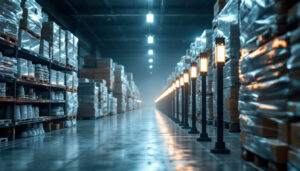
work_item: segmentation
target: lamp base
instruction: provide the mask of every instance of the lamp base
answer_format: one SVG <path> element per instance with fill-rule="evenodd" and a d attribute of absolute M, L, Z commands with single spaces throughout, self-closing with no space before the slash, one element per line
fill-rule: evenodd
<path fill-rule="evenodd" d="M 183 125 L 183 127 L 181 128 L 185 129 L 189 129 L 191 128 L 187 125 Z"/>
<path fill-rule="evenodd" d="M 215 148 L 210 150 L 211 153 L 220 154 L 226 154 L 230 153 L 230 150 L 225 148 L 226 149 L 219 149 Z"/>
<path fill-rule="evenodd" d="M 216 142 L 215 147 L 215 148 L 210 150 L 211 153 L 222 154 L 230 153 L 230 150 L 225 147 L 225 143 L 223 142 Z"/>
<path fill-rule="evenodd" d="M 198 132 L 197 128 L 191 128 L 191 130 L 187 133 L 192 134 L 199 134 L 199 130 Z"/>
<path fill-rule="evenodd" d="M 201 137 L 196 139 L 198 140 L 196 141 L 201 142 L 210 142 L 211 140 L 211 138 L 207 137 Z"/>

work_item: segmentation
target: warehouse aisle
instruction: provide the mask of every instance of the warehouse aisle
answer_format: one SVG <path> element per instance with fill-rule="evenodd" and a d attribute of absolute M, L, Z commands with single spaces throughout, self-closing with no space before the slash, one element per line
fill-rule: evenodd
<path fill-rule="evenodd" d="M 37 137 L 21 139 L 0 145 L 1 154 L 0 159 L 1 170 L 23 170 L 25 167 L 28 170 L 100 170 L 172 170 L 197 170 L 201 169 L 208 170 L 233 170 L 231 169 L 240 170 L 246 166 L 240 157 L 239 134 L 226 134 L 225 140 L 230 142 L 229 148 L 233 152 L 229 155 L 213 155 L 208 151 L 214 143 L 199 143 L 195 141 L 195 137 L 187 134 L 187 130 L 183 130 L 175 124 L 164 115 L 154 109 L 143 109 L 123 114 L 108 117 L 94 121 L 78 121 L 78 128 L 65 129 L 50 133 L 43 137 Z M 209 129 L 211 136 L 213 130 Z"/>

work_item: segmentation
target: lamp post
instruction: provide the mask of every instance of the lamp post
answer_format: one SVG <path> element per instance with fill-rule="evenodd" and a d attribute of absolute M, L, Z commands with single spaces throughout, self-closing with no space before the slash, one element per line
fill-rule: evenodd
<path fill-rule="evenodd" d="M 176 113 L 177 117 L 175 119 L 176 124 L 177 123 L 181 122 L 179 120 L 179 94 L 180 82 L 178 77 L 175 82 L 176 90 Z"/>
<path fill-rule="evenodd" d="M 215 148 L 210 150 L 213 153 L 230 153 L 230 150 L 225 147 L 225 143 L 223 140 L 223 68 L 225 61 L 225 39 L 223 38 L 216 38 L 215 53 L 215 61 L 217 64 L 217 141 L 215 144 Z"/>
<path fill-rule="evenodd" d="M 172 120 L 175 121 L 175 113 L 176 115 L 175 106 L 175 95 L 176 89 L 175 82 L 173 82 L 172 85 Z"/>
<path fill-rule="evenodd" d="M 184 96 L 184 85 L 183 74 L 181 74 L 180 79 L 181 93 L 181 100 L 182 98 L 181 107 L 182 105 L 181 110 L 182 119 L 180 123 L 180 126 L 183 126 L 184 124 L 184 110 L 185 112 L 184 105 L 185 107 L 184 103 L 184 99 L 185 101 Z"/>
<path fill-rule="evenodd" d="M 208 68 L 208 60 L 207 55 L 206 53 L 202 53 L 200 54 L 199 63 L 199 68 L 202 79 L 202 90 L 201 88 L 202 96 L 202 130 L 200 136 L 197 140 L 198 141 L 211 141 L 211 138 L 209 138 L 206 129 L 206 123 L 207 125 L 206 116 L 206 79 Z"/>
<path fill-rule="evenodd" d="M 184 70 L 184 76 L 183 74 L 184 80 L 184 106 L 185 106 L 184 109 L 184 120 L 183 129 L 189 129 L 190 127 L 189 128 L 188 117 L 188 111 L 189 107 L 188 107 L 189 91 L 189 72 L 186 68 L 186 70 Z"/>
<path fill-rule="evenodd" d="M 192 91 L 191 90 L 192 98 L 192 125 L 191 129 L 189 133 L 192 134 L 197 134 L 200 132 L 197 130 L 196 123 L 196 87 L 197 71 L 197 63 L 195 62 L 193 62 L 191 63 L 190 72 Z"/>

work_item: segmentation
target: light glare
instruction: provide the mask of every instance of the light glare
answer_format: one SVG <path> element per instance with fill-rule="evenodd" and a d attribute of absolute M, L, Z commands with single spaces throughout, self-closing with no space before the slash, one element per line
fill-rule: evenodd
<path fill-rule="evenodd" d="M 148 42 L 148 44 L 153 44 L 154 42 L 154 37 L 152 36 L 148 36 L 147 40 Z"/>
<path fill-rule="evenodd" d="M 153 23 L 154 21 L 154 15 L 151 13 L 149 13 L 146 15 L 146 19 L 147 23 Z"/>
<path fill-rule="evenodd" d="M 154 67 L 151 65 L 148 67 L 151 69 Z"/>
<path fill-rule="evenodd" d="M 153 55 L 153 53 L 154 53 L 152 49 L 151 49 L 149 50 L 148 51 L 148 55 Z"/>
<path fill-rule="evenodd" d="M 153 59 L 151 58 L 147 61 L 149 61 L 149 63 L 153 63 Z"/>

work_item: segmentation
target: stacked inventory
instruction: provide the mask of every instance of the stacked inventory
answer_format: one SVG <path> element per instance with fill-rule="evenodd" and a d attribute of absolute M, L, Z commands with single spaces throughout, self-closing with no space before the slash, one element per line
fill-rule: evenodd
<path fill-rule="evenodd" d="M 299 135 L 299 70 L 299 44 L 300 40 L 299 35 L 299 19 L 300 3 L 294 5 L 293 1 L 253 1 L 249 4 L 246 0 L 242 0 L 240 6 L 240 28 L 241 34 L 240 38 L 242 55 L 240 61 L 240 80 L 241 84 L 239 98 L 240 121 L 242 130 L 240 140 L 244 150 L 249 152 L 272 163 L 284 165 L 289 163 L 289 170 L 300 170 L 299 159 L 299 144 L 300 140 Z"/>
<path fill-rule="evenodd" d="M 17 73 L 18 69 L 17 71 L 17 62 L 16 58 L 12 57 L 7 57 L 3 55 L 2 56 L 2 52 L 0 52 L 0 74 L 5 76 L 14 78 Z"/>
<path fill-rule="evenodd" d="M 42 37 L 43 42 L 49 42 L 50 51 L 50 55 L 49 55 L 52 60 L 55 61 L 59 62 L 60 60 L 60 50 L 59 46 L 60 38 L 60 29 L 58 25 L 54 22 L 44 22 L 42 28 L 41 39 Z M 43 51 L 42 49 L 41 51 Z"/>
<path fill-rule="evenodd" d="M 35 132 L 40 129 L 33 123 L 48 121 L 46 123 L 59 122 L 65 119 L 65 114 L 72 115 L 77 115 L 77 94 L 78 78 L 74 68 L 67 68 L 51 61 L 58 59 L 60 64 L 65 64 L 66 58 L 66 33 L 62 30 L 53 22 L 47 22 L 42 24 L 42 21 L 46 21 L 49 19 L 43 19 L 41 8 L 34 0 L 22 0 L 22 2 L 15 0 L 10 1 L 5 1 L 1 2 L 0 13 L 0 27 L 4 31 L 0 35 L 5 41 L 1 40 L 0 63 L 0 86 L 1 108 L 6 108 L 1 111 L 1 118 L 11 120 L 13 125 L 28 125 L 26 130 L 21 133 L 21 137 L 25 137 L 26 132 Z M 65 79 L 67 70 L 72 76 L 72 81 L 68 83 L 67 87 L 72 87 L 71 92 L 66 92 Z M 2 34 L 3 33 L 13 37 L 19 36 L 19 46 L 14 46 L 9 43 L 16 45 L 16 43 Z M 74 51 L 73 58 L 77 58 L 77 48 L 78 39 L 74 37 Z M 14 26 L 14 22 L 18 23 L 19 25 Z M 32 135 L 40 135 L 40 133 L 35 133 Z M 19 22 L 20 17 L 22 14 L 22 20 Z M 20 33 L 17 32 L 20 27 Z M 5 26 L 1 25 L 5 22 Z"/>
<path fill-rule="evenodd" d="M 126 111 L 126 98 L 127 88 L 126 90 L 127 83 L 127 79 L 125 75 L 124 65 L 115 65 L 114 76 L 115 74 L 115 82 L 113 91 L 114 95 L 118 100 L 118 106 L 117 104 L 118 112 L 118 113 L 122 113 Z"/>
<path fill-rule="evenodd" d="M 225 39 L 226 51 L 226 62 L 224 68 L 224 72 L 223 76 L 224 86 L 224 122 L 229 123 L 229 130 L 235 132 L 239 131 L 239 122 L 238 101 L 239 87 L 238 66 L 238 62 L 240 54 L 239 29 L 238 17 L 239 11 L 238 5 L 239 5 L 237 0 L 229 0 L 220 13 L 214 18 L 213 23 L 213 41 L 217 38 L 221 37 Z M 216 90 L 217 82 L 217 75 L 216 64 L 213 59 L 213 64 L 215 68 L 213 69 L 214 77 L 214 97 L 214 105 L 213 109 L 215 109 L 214 113 L 216 116 L 217 102 Z M 216 46 L 213 42 L 213 48 Z M 214 57 L 214 50 L 213 55 Z"/>
<path fill-rule="evenodd" d="M 18 33 L 19 29 L 19 21 L 22 17 L 22 13 L 23 13 L 21 6 L 21 0 L 10 0 L 12 1 L 1 0 L 0 3 L 1 1 L 0 12 L 1 10 L 0 17 L 0 35 L 1 39 L 3 39 L 15 44 L 17 44 Z"/>
<path fill-rule="evenodd" d="M 23 12 L 22 18 L 20 21 L 19 43 L 19 44 L 23 49 L 29 50 L 36 53 L 39 53 L 40 47 L 40 41 L 42 25 L 42 9 L 40 5 L 34 0 L 22 0 L 21 5 Z"/>
<path fill-rule="evenodd" d="M 114 94 L 110 93 L 108 95 L 108 106 L 109 114 L 113 114 L 111 115 L 117 114 L 117 98 L 113 97 L 113 95 Z"/>
<path fill-rule="evenodd" d="M 59 58 L 57 62 L 57 59 L 54 59 L 54 61 L 63 65 L 66 65 L 66 31 L 61 28 L 59 30 Z"/>
<path fill-rule="evenodd" d="M 98 96 L 99 102 L 100 107 L 99 107 L 102 111 L 102 116 L 105 116 L 109 114 L 109 110 L 108 103 L 109 103 L 108 98 L 108 91 L 106 85 L 106 81 L 104 80 L 100 81 L 97 84 L 99 88 Z"/>
<path fill-rule="evenodd" d="M 71 67 L 77 69 L 78 67 L 78 62 L 77 58 L 78 50 L 78 38 L 71 33 L 70 31 L 66 31 L 66 40 L 65 38 L 66 46 L 66 58 L 67 58 L 66 62 L 68 67 Z"/>
<path fill-rule="evenodd" d="M 106 82 L 106 86 L 107 86 L 109 91 L 111 91 L 113 90 L 114 82 L 114 66 L 113 62 L 111 58 L 100 58 L 102 59 L 98 59 L 96 68 L 85 68 L 81 70 L 80 71 L 79 77 L 82 78 L 87 78 L 97 80 L 105 80 Z M 86 57 L 89 58 L 91 57 Z M 95 56 L 94 58 L 96 58 Z"/>
<path fill-rule="evenodd" d="M 100 116 L 99 107 L 99 100 L 98 98 L 99 88 L 96 83 L 92 80 L 85 79 L 81 79 L 79 80 L 78 93 L 78 105 L 79 103 L 78 110 L 78 117 L 81 118 L 95 119 L 99 117 Z"/>
<path fill-rule="evenodd" d="M 206 92 L 207 118 L 210 121 L 214 119 L 213 112 L 213 68 L 212 63 L 213 65 L 212 48 L 212 30 L 206 29 L 205 29 L 202 34 L 199 40 L 195 42 L 195 43 L 194 47 L 190 50 L 193 50 L 194 58 L 199 64 L 199 60 L 196 59 L 197 55 L 199 58 L 200 53 L 206 53 L 208 58 L 208 67 L 206 87 L 207 88 Z M 198 74 L 197 81 L 197 92 L 196 96 L 197 100 L 197 104 L 201 104 L 202 103 L 201 92 L 202 92 L 201 87 L 202 83 L 202 78 L 200 74 Z M 197 105 L 197 111 L 201 111 L 200 105 Z"/>

